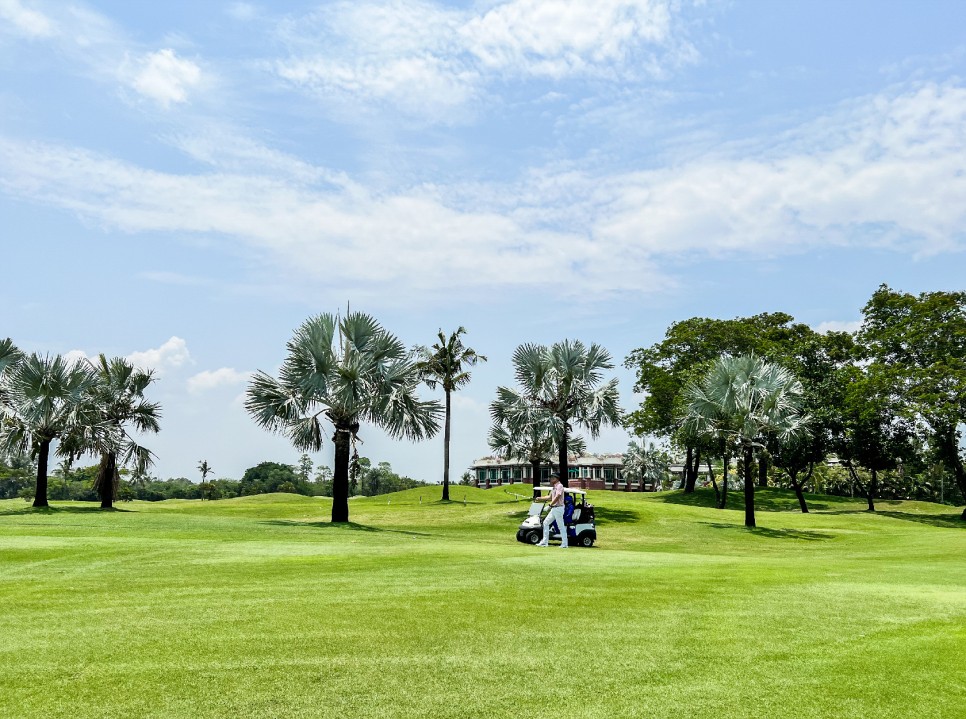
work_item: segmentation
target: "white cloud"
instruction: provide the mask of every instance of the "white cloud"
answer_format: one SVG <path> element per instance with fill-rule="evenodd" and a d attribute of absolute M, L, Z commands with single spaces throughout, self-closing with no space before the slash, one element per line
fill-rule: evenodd
<path fill-rule="evenodd" d="M 227 386 L 234 386 L 246 382 L 249 378 L 251 373 L 238 371 L 233 368 L 224 367 L 216 370 L 209 370 L 203 371 L 189 378 L 187 382 L 187 388 L 190 393 L 199 393 Z"/>
<path fill-rule="evenodd" d="M 173 103 L 182 103 L 188 100 L 188 90 L 198 85 L 202 77 L 200 67 L 192 61 L 179 58 L 172 49 L 166 48 L 142 57 L 138 63 L 138 69 L 131 81 L 131 86 L 142 95 L 155 101 L 163 107 L 167 108 Z"/>
<path fill-rule="evenodd" d="M 244 2 L 233 2 L 228 5 L 226 12 L 232 17 L 237 20 L 245 22 L 252 20 L 257 16 L 257 9 L 252 3 Z"/>
<path fill-rule="evenodd" d="M 43 38 L 52 36 L 54 32 L 54 26 L 51 20 L 41 12 L 24 6 L 20 0 L 0 0 L 0 19 L 10 24 L 17 33 L 32 38 Z"/>
<path fill-rule="evenodd" d="M 845 332 L 852 333 L 856 332 L 862 327 L 862 320 L 856 320 L 854 321 L 826 321 L 819 324 L 815 329 L 816 332 L 824 334 L 830 332 Z"/>
<path fill-rule="evenodd" d="M 607 176 L 580 172 L 535 171 L 516 184 L 445 187 L 415 185 L 384 192 L 306 165 L 291 173 L 285 156 L 267 154 L 263 171 L 258 172 L 259 152 L 240 152 L 247 159 L 234 170 L 189 174 L 160 173 L 86 151 L 47 145 L 29 145 L 0 140 L 0 189 L 77 212 L 114 228 L 132 232 L 212 233 L 239 241 L 280 263 L 294 277 L 323 281 L 333 290 L 434 293 L 480 288 L 554 286 L 587 296 L 646 287 L 659 291 L 669 283 L 658 265 L 669 257 L 711 257 L 730 252 L 769 254 L 796 252 L 818 244 L 889 246 L 917 254 L 958 249 L 966 222 L 966 136 L 966 87 L 926 85 L 863 99 L 760 148 L 741 146 L 664 169 Z M 305 179 L 335 178 L 323 186 Z"/>
<path fill-rule="evenodd" d="M 191 361 L 190 353 L 185 340 L 176 336 L 172 337 L 157 348 L 134 352 L 127 356 L 128 360 L 137 367 L 144 369 L 153 369 L 158 375 L 162 375 L 172 370 L 180 368 Z"/>
<path fill-rule="evenodd" d="M 674 31 L 677 5 L 669 0 L 523 0 L 505 1 L 482 11 L 458 11 L 420 0 L 396 0 L 386 3 L 338 3 L 318 12 L 283 23 L 280 31 L 293 51 L 290 58 L 278 61 L 274 68 L 281 78 L 317 93 L 328 104 L 388 103 L 408 115 L 436 122 L 459 120 L 465 107 L 485 97 L 489 86 L 506 78 L 620 77 L 624 80 L 665 74 L 667 69 L 696 59 L 694 48 Z"/>

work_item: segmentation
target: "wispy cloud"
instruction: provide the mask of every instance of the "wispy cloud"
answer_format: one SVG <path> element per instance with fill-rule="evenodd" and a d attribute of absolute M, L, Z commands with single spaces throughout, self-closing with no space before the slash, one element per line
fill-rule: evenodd
<path fill-rule="evenodd" d="M 592 4 L 577 0 L 509 0 L 479 11 L 461 11 L 418 0 L 396 0 L 386 3 L 337 3 L 317 12 L 281 23 L 280 33 L 291 49 L 290 57 L 276 61 L 275 70 L 282 79 L 313 92 L 330 105 L 388 104 L 407 115 L 432 122 L 460 121 L 501 82 L 533 79 L 606 78 L 629 80 L 656 77 L 697 58 L 697 52 L 674 23 L 678 5 L 670 0 L 600 0 Z"/>
<path fill-rule="evenodd" d="M 534 170 L 516 183 L 460 186 L 410 185 L 384 191 L 247 144 L 237 154 L 245 160 L 237 168 L 190 174 L 158 172 L 92 152 L 53 145 L 0 141 L 0 186 L 5 192 L 62 207 L 126 232 L 214 233 L 262 252 L 297 277 L 319 280 L 334 288 L 404 288 L 412 294 L 501 287 L 566 287 L 585 296 L 650 286 L 658 290 L 672 280 L 661 266 L 669 257 L 713 257 L 736 252 L 763 255 L 798 252 L 815 245 L 887 246 L 919 255 L 954 250 L 962 246 L 966 190 L 966 88 L 951 84 L 907 88 L 849 103 L 798 130 L 755 147 L 728 148 L 661 170 L 612 174 Z"/>
<path fill-rule="evenodd" d="M 40 11 L 27 7 L 19 0 L 0 0 L 0 27 L 6 26 L 15 33 L 30 38 L 46 38 L 55 34 L 54 24 L 50 18 Z"/>

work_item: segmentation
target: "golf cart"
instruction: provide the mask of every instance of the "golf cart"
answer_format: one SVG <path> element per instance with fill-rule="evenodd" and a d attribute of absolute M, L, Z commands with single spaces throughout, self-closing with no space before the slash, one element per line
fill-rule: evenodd
<path fill-rule="evenodd" d="M 565 488 L 564 503 L 564 518 L 568 535 L 568 544 L 590 548 L 597 539 L 593 504 L 586 503 L 586 491 L 579 489 Z M 516 535 L 518 541 L 535 545 L 543 539 L 543 529 L 542 522 L 548 511 L 548 503 L 534 501 L 529 508 L 527 517 L 521 524 Z M 560 531 L 555 520 L 551 526 L 550 539 L 561 540 Z M 535 490 L 541 496 L 549 494 L 553 487 L 539 486 Z"/>

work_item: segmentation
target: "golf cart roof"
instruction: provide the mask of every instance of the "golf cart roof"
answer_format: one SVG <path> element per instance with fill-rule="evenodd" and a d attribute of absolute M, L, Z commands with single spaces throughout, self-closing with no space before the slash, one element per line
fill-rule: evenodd
<path fill-rule="evenodd" d="M 582 489 L 576 489 L 565 487 L 564 489 L 565 493 L 572 494 L 586 495 L 586 491 Z M 551 486 L 539 486 L 535 487 L 536 491 L 541 492 L 545 491 L 548 492 L 554 488 Z"/>

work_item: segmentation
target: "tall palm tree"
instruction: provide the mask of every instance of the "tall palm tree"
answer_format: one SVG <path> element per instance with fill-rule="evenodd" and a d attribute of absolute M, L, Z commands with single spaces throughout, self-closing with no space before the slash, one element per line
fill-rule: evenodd
<path fill-rule="evenodd" d="M 96 374 L 86 362 L 68 362 L 60 355 L 52 356 L 33 353 L 7 365 L 0 379 L 0 395 L 3 399 L 3 418 L 0 427 L 0 451 L 22 453 L 28 452 L 38 460 L 34 507 L 47 507 L 48 466 L 51 446 L 54 441 L 69 435 L 90 436 L 108 431 L 100 417 L 85 399 L 97 383 Z M 58 447 L 59 452 L 63 454 L 64 447 Z"/>
<path fill-rule="evenodd" d="M 111 509 L 116 498 L 120 480 L 119 468 L 132 465 L 137 473 L 143 473 L 153 462 L 153 453 L 137 441 L 132 433 L 157 433 L 160 429 L 160 405 L 145 399 L 145 391 L 156 379 L 152 370 L 141 370 L 124 358 L 116 357 L 109 360 L 102 354 L 90 364 L 97 380 L 85 399 L 91 404 L 91 413 L 97 413 L 108 431 L 103 433 L 89 432 L 71 433 L 64 437 L 63 449 L 76 457 L 88 451 L 101 456 L 93 487 L 101 499 L 101 509 Z"/>
<path fill-rule="evenodd" d="M 321 449 L 323 438 L 322 421 L 327 420 L 334 428 L 333 442 L 335 447 L 332 522 L 348 522 L 349 467 L 351 446 L 355 443 L 362 421 L 381 427 L 392 437 L 420 440 L 435 436 L 443 410 L 437 401 L 420 401 L 416 393 L 422 379 L 414 359 L 399 340 L 366 314 L 354 312 L 342 318 L 327 313 L 307 319 L 287 344 L 287 353 L 277 379 L 259 370 L 247 389 L 246 408 L 259 426 L 288 437 L 297 450 L 316 452 Z"/>
<path fill-rule="evenodd" d="M 559 454 L 559 424 L 552 415 L 513 391 L 500 386 L 497 399 L 491 403 L 490 412 L 493 423 L 488 435 L 488 442 L 491 449 L 501 457 L 526 461 L 531 463 L 534 493 L 536 498 L 541 465 Z M 583 437 L 571 436 L 568 442 L 568 452 L 578 456 L 587 450 Z"/>
<path fill-rule="evenodd" d="M 803 390 L 800 382 L 786 369 L 752 354 L 737 357 L 723 356 L 716 360 L 703 378 L 689 385 L 685 391 L 686 406 L 684 426 L 699 435 L 733 444 L 739 447 L 744 463 L 745 526 L 755 527 L 754 486 L 751 468 L 755 453 L 764 449 L 769 435 L 780 443 L 792 441 L 807 433 L 807 419 L 802 413 Z"/>
<path fill-rule="evenodd" d="M 438 340 L 431 348 L 419 347 L 420 360 L 417 366 L 425 382 L 431 389 L 435 389 L 438 383 L 442 385 L 445 395 L 444 456 L 443 487 L 442 501 L 449 501 L 450 446 L 451 432 L 451 393 L 468 384 L 471 378 L 470 372 L 464 368 L 488 361 L 485 356 L 478 354 L 475 350 L 464 345 L 460 336 L 466 333 L 465 328 L 461 326 L 447 338 L 441 329 L 438 333 Z"/>
<path fill-rule="evenodd" d="M 516 407 L 528 403 L 549 415 L 553 428 L 553 436 L 558 439 L 558 464 L 562 483 L 568 485 L 568 444 L 570 432 L 577 426 L 583 426 L 592 438 L 598 438 L 602 425 L 622 426 L 622 419 L 616 377 L 599 386 L 603 379 L 602 371 L 613 367 L 610 354 L 596 343 L 586 347 L 581 341 L 566 340 L 550 346 L 527 344 L 519 346 L 514 353 L 513 361 L 518 390 L 499 388 L 498 392 L 505 392 L 508 398 L 512 396 Z"/>

